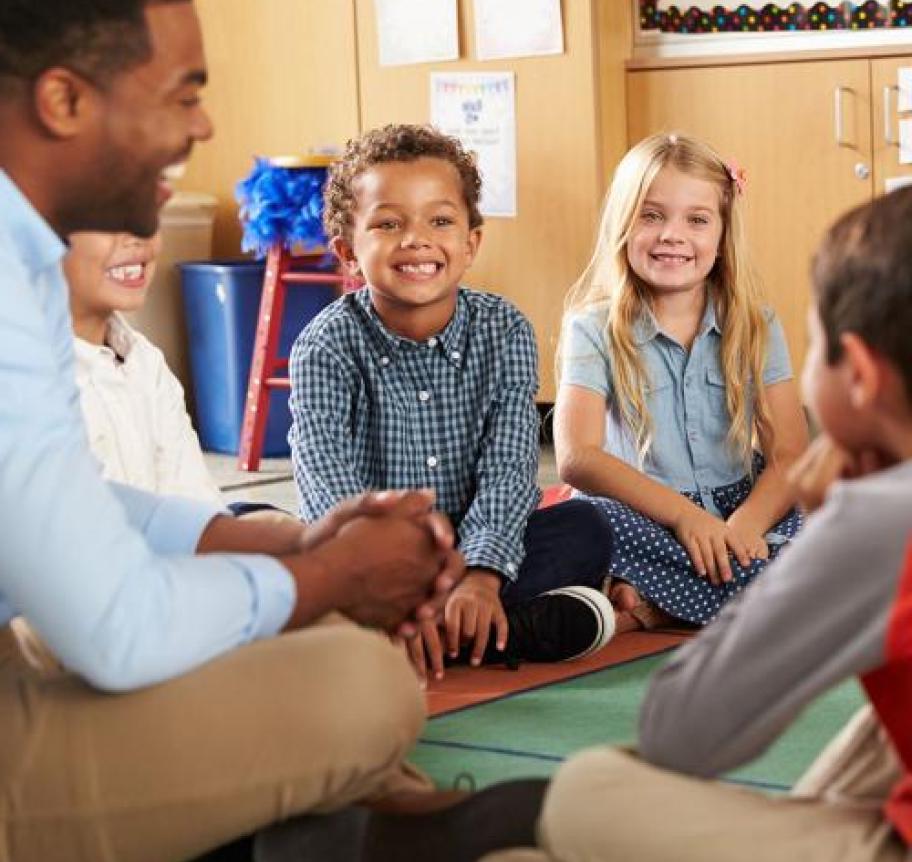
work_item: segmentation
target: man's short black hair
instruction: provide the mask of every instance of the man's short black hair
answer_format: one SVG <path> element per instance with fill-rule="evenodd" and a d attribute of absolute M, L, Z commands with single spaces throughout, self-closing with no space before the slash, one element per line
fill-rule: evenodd
<path fill-rule="evenodd" d="M 55 67 L 66 67 L 82 75 L 97 85 L 104 86 L 118 73 L 148 60 L 152 53 L 144 15 L 146 6 L 162 2 L 184 2 L 188 0 L 0 0 L 0 90 L 12 80 L 33 81 L 46 70 Z"/>
<path fill-rule="evenodd" d="M 906 187 L 885 195 L 850 211 L 839 219 L 828 232 L 814 260 L 813 277 L 818 311 L 826 339 L 827 361 L 832 364 L 842 357 L 841 334 L 848 332 L 855 333 L 896 367 L 904 381 L 907 395 L 912 403 L 912 188 Z"/>

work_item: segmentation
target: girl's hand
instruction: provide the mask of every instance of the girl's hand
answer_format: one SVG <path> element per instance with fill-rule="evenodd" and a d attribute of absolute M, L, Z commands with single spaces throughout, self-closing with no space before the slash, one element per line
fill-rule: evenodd
<path fill-rule="evenodd" d="M 752 560 L 765 560 L 769 558 L 769 548 L 764 536 L 764 533 L 759 526 L 751 522 L 750 518 L 743 514 L 743 509 L 739 508 L 728 518 L 726 523 L 731 531 L 740 538 Z"/>
<path fill-rule="evenodd" d="M 457 657 L 462 641 L 474 641 L 470 657 L 471 666 L 479 666 L 491 634 L 491 626 L 495 628 L 497 649 L 504 650 L 508 634 L 508 622 L 499 595 L 502 582 L 500 576 L 492 572 L 470 568 L 461 584 L 455 588 L 446 604 L 444 615 L 447 647 L 450 657 Z"/>
<path fill-rule="evenodd" d="M 708 578 L 715 586 L 732 581 L 733 577 L 728 557 L 731 550 L 743 567 L 750 565 L 750 557 L 743 539 L 723 521 L 682 497 L 684 505 L 679 516 L 671 526 L 678 540 L 687 551 L 699 575 Z"/>

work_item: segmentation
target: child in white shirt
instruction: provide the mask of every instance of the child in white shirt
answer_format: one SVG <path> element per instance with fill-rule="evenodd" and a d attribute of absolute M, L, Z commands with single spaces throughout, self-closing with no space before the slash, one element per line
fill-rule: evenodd
<path fill-rule="evenodd" d="M 167 365 L 162 352 L 126 322 L 121 313 L 135 311 L 143 306 L 154 274 L 161 243 L 160 235 L 145 240 L 127 234 L 77 233 L 70 236 L 70 251 L 63 264 L 69 285 L 75 342 L 76 376 L 90 445 L 106 478 L 156 493 L 185 496 L 222 505 L 219 489 L 207 471 L 198 439 L 190 421 L 181 385 Z"/>

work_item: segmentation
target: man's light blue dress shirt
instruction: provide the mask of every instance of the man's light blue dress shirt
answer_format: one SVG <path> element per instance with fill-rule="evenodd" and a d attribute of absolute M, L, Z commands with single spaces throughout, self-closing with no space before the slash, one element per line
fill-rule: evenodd
<path fill-rule="evenodd" d="M 65 246 L 5 173 L 0 171 L 0 516 L 0 626 L 18 613 L 26 617 L 65 665 L 98 687 L 115 690 L 129 689 L 170 678 L 252 639 L 276 634 L 287 621 L 294 602 L 294 584 L 288 571 L 272 558 L 249 555 L 191 556 L 202 532 L 216 512 L 211 506 L 174 498 L 163 498 L 103 481 L 86 440 L 73 372 L 73 343 L 66 285 L 60 265 Z"/>

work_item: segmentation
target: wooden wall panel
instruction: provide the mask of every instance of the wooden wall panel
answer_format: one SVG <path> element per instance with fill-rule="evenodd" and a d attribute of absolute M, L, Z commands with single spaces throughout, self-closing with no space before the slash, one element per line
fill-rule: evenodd
<path fill-rule="evenodd" d="M 215 194 L 220 200 L 215 228 L 214 253 L 219 256 L 238 256 L 240 234 L 233 191 L 235 184 L 251 170 L 253 154 L 270 155 L 297 153 L 319 145 L 341 145 L 358 131 L 358 101 L 353 0 L 329 0 L 325 2 L 303 2 L 296 0 L 196 0 L 205 36 L 211 81 L 205 92 L 205 103 L 216 125 L 216 139 L 197 148 L 180 187 Z"/>

